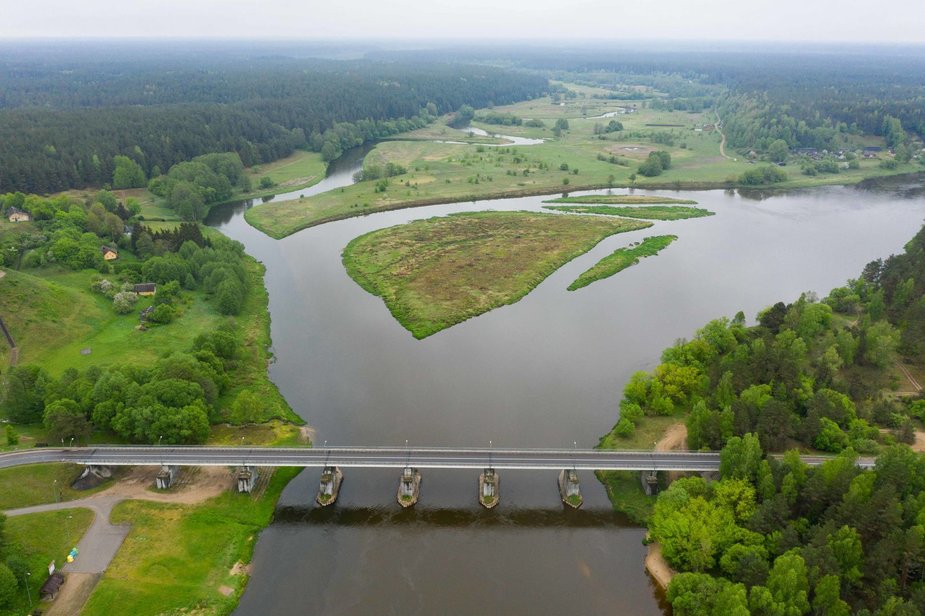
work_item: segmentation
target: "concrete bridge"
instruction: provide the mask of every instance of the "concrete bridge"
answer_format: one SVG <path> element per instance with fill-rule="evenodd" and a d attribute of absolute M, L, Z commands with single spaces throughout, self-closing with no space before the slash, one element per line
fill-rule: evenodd
<path fill-rule="evenodd" d="M 535 470 L 637 471 L 641 473 L 643 486 L 648 493 L 654 488 L 657 471 L 675 471 L 705 473 L 720 471 L 720 453 L 714 452 L 565 449 L 391 447 L 334 447 L 312 448 L 185 446 L 99 446 L 72 448 L 37 448 L 0 454 L 0 468 L 37 463 L 62 462 L 84 465 L 88 468 L 133 465 L 160 465 L 163 469 L 157 480 L 158 487 L 169 487 L 177 466 L 239 466 L 238 484 L 240 491 L 250 491 L 257 474 L 256 467 L 377 468 Z M 803 456 L 802 460 L 812 467 L 832 458 L 824 456 Z M 858 459 L 858 465 L 867 468 L 874 465 L 873 458 Z"/>

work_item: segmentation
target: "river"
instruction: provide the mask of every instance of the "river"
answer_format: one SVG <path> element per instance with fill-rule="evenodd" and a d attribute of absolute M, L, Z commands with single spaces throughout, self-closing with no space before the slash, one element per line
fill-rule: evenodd
<path fill-rule="evenodd" d="M 803 290 L 824 292 L 858 274 L 868 261 L 900 251 L 923 222 L 925 199 L 900 186 L 874 190 L 834 187 L 795 192 L 758 201 L 724 190 L 683 193 L 718 214 L 710 218 L 658 223 L 651 229 L 611 237 L 554 273 L 525 298 L 418 342 L 392 318 L 381 300 L 364 292 L 346 275 L 339 256 L 349 240 L 368 231 L 426 217 L 471 210 L 539 210 L 543 197 L 486 201 L 385 212 L 309 228 L 278 242 L 245 224 L 243 203 L 214 210 L 208 222 L 239 242 L 266 265 L 275 359 L 269 372 L 291 405 L 317 432 L 316 446 L 330 445 L 463 446 L 591 447 L 614 424 L 621 388 L 634 371 L 654 368 L 662 349 L 716 317 L 743 312 L 750 318 L 776 300 L 794 301 Z M 585 505 L 579 512 L 562 510 L 553 473 L 504 471 L 500 506 L 484 512 L 476 502 L 477 475 L 471 471 L 424 471 L 420 504 L 404 511 L 395 502 L 398 471 L 347 469 L 338 505 L 322 511 L 313 506 L 318 472 L 305 471 L 283 492 L 275 522 L 261 534 L 253 559 L 253 574 L 236 615 L 266 614 L 663 614 L 665 603 L 643 569 L 643 531 L 612 513 L 602 486 L 589 473 L 581 474 Z M 675 233 L 680 239 L 660 255 L 575 293 L 564 289 L 580 273 L 610 251 L 651 234 Z M 308 191 L 318 192 L 349 183 L 359 157 L 334 165 L 328 178 Z"/>

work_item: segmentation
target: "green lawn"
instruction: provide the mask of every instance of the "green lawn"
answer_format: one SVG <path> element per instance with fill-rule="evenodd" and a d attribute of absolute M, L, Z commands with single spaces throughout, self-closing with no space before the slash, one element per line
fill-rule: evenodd
<path fill-rule="evenodd" d="M 646 237 L 639 245 L 626 248 L 618 249 L 581 274 L 574 282 L 569 285 L 568 290 L 573 291 L 579 289 L 599 280 L 607 278 L 629 267 L 638 263 L 640 259 L 656 255 L 678 238 L 673 235 Z"/>
<path fill-rule="evenodd" d="M 227 614 L 234 609 L 247 581 L 246 575 L 233 575 L 230 570 L 238 562 L 249 563 L 259 533 L 271 520 L 278 496 L 288 482 L 301 469 L 284 468 L 276 470 L 264 494 L 258 498 L 230 491 L 199 505 L 178 505 L 136 501 L 127 501 L 117 506 L 112 515 L 113 523 L 128 522 L 133 525 L 131 531 L 81 613 L 85 616 L 127 614 L 138 616 L 174 613 Z M 219 589 L 224 586 L 229 590 L 227 596 Z"/>
<path fill-rule="evenodd" d="M 382 298 L 395 318 L 417 338 L 422 338 L 497 307 L 516 302 L 562 265 L 589 250 L 604 238 L 614 234 L 649 227 L 651 223 L 616 218 L 554 215 L 525 212 L 476 212 L 423 220 L 375 231 L 355 239 L 344 249 L 343 260 L 349 274 L 364 289 Z"/>
<path fill-rule="evenodd" d="M 69 486 L 85 469 L 80 465 L 62 463 L 27 465 L 0 470 L 0 510 L 11 509 L 84 498 L 109 486 L 109 482 L 90 490 L 76 491 Z"/>
<path fill-rule="evenodd" d="M 60 569 L 66 562 L 66 557 L 70 549 L 76 545 L 92 522 L 94 515 L 92 511 L 80 508 L 66 510 L 38 513 L 7 518 L 5 534 L 10 543 L 8 552 L 23 557 L 28 566 L 28 570 L 31 575 L 27 576 L 29 592 L 20 587 L 10 607 L 0 611 L 0 616 L 11 616 L 29 613 L 30 599 L 33 606 L 39 606 L 39 589 L 48 576 L 48 565 L 53 560 Z"/>

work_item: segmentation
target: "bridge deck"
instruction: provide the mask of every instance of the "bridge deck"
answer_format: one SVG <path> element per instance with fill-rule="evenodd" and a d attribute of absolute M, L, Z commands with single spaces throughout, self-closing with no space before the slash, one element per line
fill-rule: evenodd
<path fill-rule="evenodd" d="M 490 467 L 498 469 L 541 470 L 572 468 L 579 470 L 660 470 L 706 472 L 719 470 L 720 458 L 719 453 L 676 451 L 666 452 L 571 449 L 485 449 L 338 447 L 320 448 L 135 446 L 131 447 L 102 446 L 82 448 L 58 448 L 21 450 L 0 455 L 0 468 L 43 462 L 69 462 L 78 464 L 107 466 L 130 465 L 224 466 L 307 467 L 321 467 L 331 465 L 347 468 L 401 468 L 408 466 L 424 469 L 480 469 Z M 817 465 L 831 458 L 819 456 L 803 456 L 804 463 Z M 860 459 L 859 466 L 871 466 L 873 461 Z"/>

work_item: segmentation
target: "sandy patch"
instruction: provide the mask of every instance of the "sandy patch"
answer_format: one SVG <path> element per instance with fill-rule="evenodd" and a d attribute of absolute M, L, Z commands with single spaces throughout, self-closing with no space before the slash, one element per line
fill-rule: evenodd
<path fill-rule="evenodd" d="M 606 151 L 611 154 L 643 158 L 647 157 L 650 152 L 656 151 L 656 148 L 648 145 L 638 144 L 620 144 L 607 147 Z"/>
<path fill-rule="evenodd" d="M 250 564 L 245 564 L 239 561 L 230 569 L 230 575 L 250 575 L 252 568 Z"/>
<path fill-rule="evenodd" d="M 120 479 L 111 487 L 90 498 L 117 496 L 123 498 L 185 504 L 196 504 L 217 496 L 233 487 L 232 475 L 226 467 L 183 467 L 179 469 L 174 488 L 167 492 L 153 491 L 156 476 L 160 469 L 160 466 L 136 466 L 124 477 Z"/>
<path fill-rule="evenodd" d="M 685 423 L 676 423 L 668 427 L 660 440 L 656 444 L 655 451 L 669 451 L 677 449 L 686 449 L 687 429 Z"/>
<path fill-rule="evenodd" d="M 648 545 L 648 552 L 645 561 L 645 565 L 646 569 L 660 587 L 667 590 L 667 588 L 676 573 L 668 564 L 663 557 L 660 544 L 656 542 Z"/>
<path fill-rule="evenodd" d="M 227 597 L 232 595 L 234 591 L 235 590 L 231 587 L 226 585 L 221 585 L 218 590 L 222 594 Z"/>
<path fill-rule="evenodd" d="M 79 614 L 102 574 L 96 573 L 67 573 L 65 581 L 57 597 L 45 613 L 46 616 L 71 616 Z"/>

